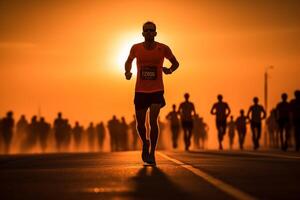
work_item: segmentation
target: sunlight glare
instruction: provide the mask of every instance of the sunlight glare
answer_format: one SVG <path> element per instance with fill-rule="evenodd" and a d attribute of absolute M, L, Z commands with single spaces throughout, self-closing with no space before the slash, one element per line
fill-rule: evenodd
<path fill-rule="evenodd" d="M 120 43 L 120 45 L 118 49 L 117 62 L 118 67 L 119 65 L 118 72 L 120 69 L 123 73 L 124 69 L 125 61 L 127 60 L 130 50 L 133 44 L 135 44 L 141 42 L 140 38 L 134 37 L 130 37 L 126 38 L 126 36 Z M 131 71 L 133 74 L 135 76 L 137 72 L 136 61 L 135 59 L 132 64 L 132 69 Z"/>

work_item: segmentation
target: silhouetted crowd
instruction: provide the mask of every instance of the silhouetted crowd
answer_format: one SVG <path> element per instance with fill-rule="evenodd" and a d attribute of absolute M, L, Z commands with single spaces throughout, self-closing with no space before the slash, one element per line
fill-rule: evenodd
<path fill-rule="evenodd" d="M 281 148 L 284 152 L 290 147 L 294 147 L 297 152 L 300 148 L 300 91 L 296 90 L 294 93 L 294 99 L 288 101 L 288 96 L 285 92 L 281 96 L 281 100 L 275 108 L 271 109 L 270 115 L 267 117 L 266 111 L 265 111 L 263 106 L 259 104 L 259 99 L 256 97 L 253 98 L 253 105 L 250 106 L 246 115 L 243 109 L 240 110 L 240 114 L 234 121 L 234 117 L 230 115 L 230 110 L 228 103 L 224 102 L 222 95 L 218 95 L 218 102 L 214 104 L 211 110 L 211 114 L 216 115 L 216 126 L 218 131 L 219 149 L 222 150 L 222 142 L 227 129 L 228 127 L 229 146 L 231 150 L 232 148 L 236 130 L 237 131 L 239 144 L 239 147 L 242 151 L 244 147 L 244 143 L 247 131 L 247 124 L 250 124 L 251 131 L 252 135 L 253 149 L 256 150 L 260 147 L 260 141 L 262 129 L 262 120 L 266 119 L 266 130 L 268 134 L 269 142 L 269 147 L 274 148 Z M 229 115 L 231 121 L 227 122 Z"/>
<path fill-rule="evenodd" d="M 41 152 L 47 152 L 47 148 L 57 152 L 70 152 L 86 150 L 91 152 L 102 151 L 106 137 L 106 129 L 103 121 L 95 125 L 92 121 L 86 129 L 76 121 L 74 126 L 72 127 L 67 119 L 62 117 L 62 113 L 60 111 L 58 114 L 52 125 L 45 121 L 44 117 L 32 116 L 30 123 L 23 114 L 15 125 L 15 121 L 13 115 L 13 111 L 8 111 L 6 117 L 0 119 L 0 153 L 9 153 L 12 148 L 16 148 L 22 153 L 30 153 L 37 152 L 36 149 L 38 146 Z M 137 140 L 138 135 L 135 127 L 135 120 L 129 124 L 127 124 L 123 116 L 120 121 L 114 115 L 113 118 L 108 121 L 107 127 L 110 137 L 110 147 L 111 151 L 117 151 L 134 150 L 138 149 Z M 133 141 L 129 141 L 129 129 L 135 130 L 130 138 Z M 18 139 L 17 148 L 15 142 L 12 147 L 13 138 Z M 51 142 L 51 137 L 54 142 Z"/>
<path fill-rule="evenodd" d="M 49 140 L 51 136 L 54 138 L 55 142 L 52 146 L 56 151 L 61 152 L 66 152 L 70 151 L 70 146 L 72 139 L 74 143 L 75 150 L 78 150 L 81 144 L 84 134 L 86 134 L 88 141 L 88 146 L 91 151 L 94 151 L 94 147 L 101 150 L 103 147 L 103 142 L 105 135 L 105 131 L 104 124 L 101 122 L 95 126 L 94 126 L 92 122 L 86 130 L 76 121 L 74 128 L 69 124 L 68 119 L 61 118 L 63 114 L 59 113 L 53 124 L 53 126 L 49 123 L 45 121 L 44 117 L 40 117 L 34 116 L 32 117 L 30 123 L 23 114 L 20 118 L 15 125 L 13 117 L 13 112 L 9 110 L 5 118 L 1 119 L 0 128 L 0 152 L 6 153 L 10 152 L 13 136 L 19 141 L 18 145 L 18 149 L 23 153 L 30 153 L 34 152 L 33 148 L 39 147 L 42 152 L 45 152 L 47 148 L 50 144 Z M 16 129 L 14 132 L 14 128 Z"/>
<path fill-rule="evenodd" d="M 8 111 L 5 118 L 0 118 L 0 153 L 9 153 L 12 148 L 18 148 L 21 153 L 30 153 L 35 152 L 33 149 L 39 147 L 41 152 L 47 152 L 47 148 L 58 152 L 83 151 L 82 145 L 88 151 L 94 152 L 103 150 L 104 142 L 107 138 L 106 133 L 107 128 L 109 136 L 109 149 L 112 151 L 119 151 L 136 150 L 141 148 L 138 139 L 135 116 L 130 123 L 127 123 L 125 118 L 118 119 L 115 115 L 108 121 L 106 128 L 103 122 L 95 124 L 92 121 L 86 129 L 76 121 L 72 128 L 67 118 L 63 118 L 61 113 L 59 112 L 52 125 L 42 117 L 32 116 L 30 123 L 23 114 L 15 125 L 13 115 L 13 111 Z M 295 91 L 295 98 L 289 101 L 286 93 L 281 94 L 281 100 L 276 107 L 272 109 L 268 118 L 263 106 L 259 104 L 259 98 L 253 97 L 253 104 L 249 108 L 247 114 L 241 109 L 240 114 L 235 120 L 232 115 L 228 103 L 224 102 L 222 95 L 218 95 L 218 102 L 212 105 L 211 114 L 216 115 L 216 126 L 218 135 L 219 149 L 223 149 L 222 142 L 225 135 L 228 131 L 229 144 L 229 148 L 232 149 L 234 144 L 234 139 L 237 131 L 239 147 L 242 151 L 244 148 L 244 143 L 247 132 L 247 126 L 249 123 L 252 135 L 253 149 L 259 149 L 262 127 L 262 122 L 266 117 L 266 122 L 269 141 L 269 147 L 276 148 L 281 148 L 284 152 L 290 147 L 294 147 L 297 152 L 300 148 L 300 90 Z M 183 132 L 183 137 L 185 149 L 188 150 L 192 143 L 191 138 L 193 138 L 193 147 L 196 149 L 204 149 L 208 136 L 208 126 L 195 110 L 194 104 L 189 101 L 189 94 L 185 93 L 185 102 L 182 102 L 177 111 L 175 103 L 172 107 L 172 111 L 167 114 L 166 118 L 169 122 L 169 126 L 171 135 L 164 135 L 165 125 L 159 120 L 160 135 L 157 147 L 159 149 L 166 149 L 165 145 L 163 140 L 169 140 L 172 144 L 172 148 L 176 149 L 180 140 L 180 133 Z M 12 147 L 12 142 L 13 138 L 17 139 L 19 142 Z M 146 128 L 149 130 L 148 120 L 146 120 Z M 51 137 L 53 142 L 49 141 Z M 229 122 L 226 118 L 230 118 Z"/>

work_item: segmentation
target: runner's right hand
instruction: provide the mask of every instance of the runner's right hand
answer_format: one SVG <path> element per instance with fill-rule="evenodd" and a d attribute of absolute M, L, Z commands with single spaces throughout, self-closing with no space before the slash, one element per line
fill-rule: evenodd
<path fill-rule="evenodd" d="M 132 73 L 130 72 L 125 72 L 125 76 L 127 80 L 130 80 L 132 76 Z"/>

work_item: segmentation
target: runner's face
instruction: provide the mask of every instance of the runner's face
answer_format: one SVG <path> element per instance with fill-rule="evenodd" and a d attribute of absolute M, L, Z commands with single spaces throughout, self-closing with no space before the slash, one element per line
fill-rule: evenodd
<path fill-rule="evenodd" d="M 143 33 L 142 33 L 146 41 L 154 41 L 154 37 L 155 37 L 157 33 L 155 29 L 155 26 L 152 24 L 147 24 L 143 26 Z"/>

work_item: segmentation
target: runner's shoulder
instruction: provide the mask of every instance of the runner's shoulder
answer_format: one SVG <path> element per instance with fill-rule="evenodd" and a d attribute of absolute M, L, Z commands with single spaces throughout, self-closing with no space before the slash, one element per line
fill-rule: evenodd
<path fill-rule="evenodd" d="M 143 42 L 138 43 L 134 44 L 133 44 L 131 48 L 133 48 L 131 49 L 139 47 L 143 46 Z"/>
<path fill-rule="evenodd" d="M 156 42 L 157 45 L 162 47 L 166 47 L 169 48 L 167 45 L 159 42 Z"/>

